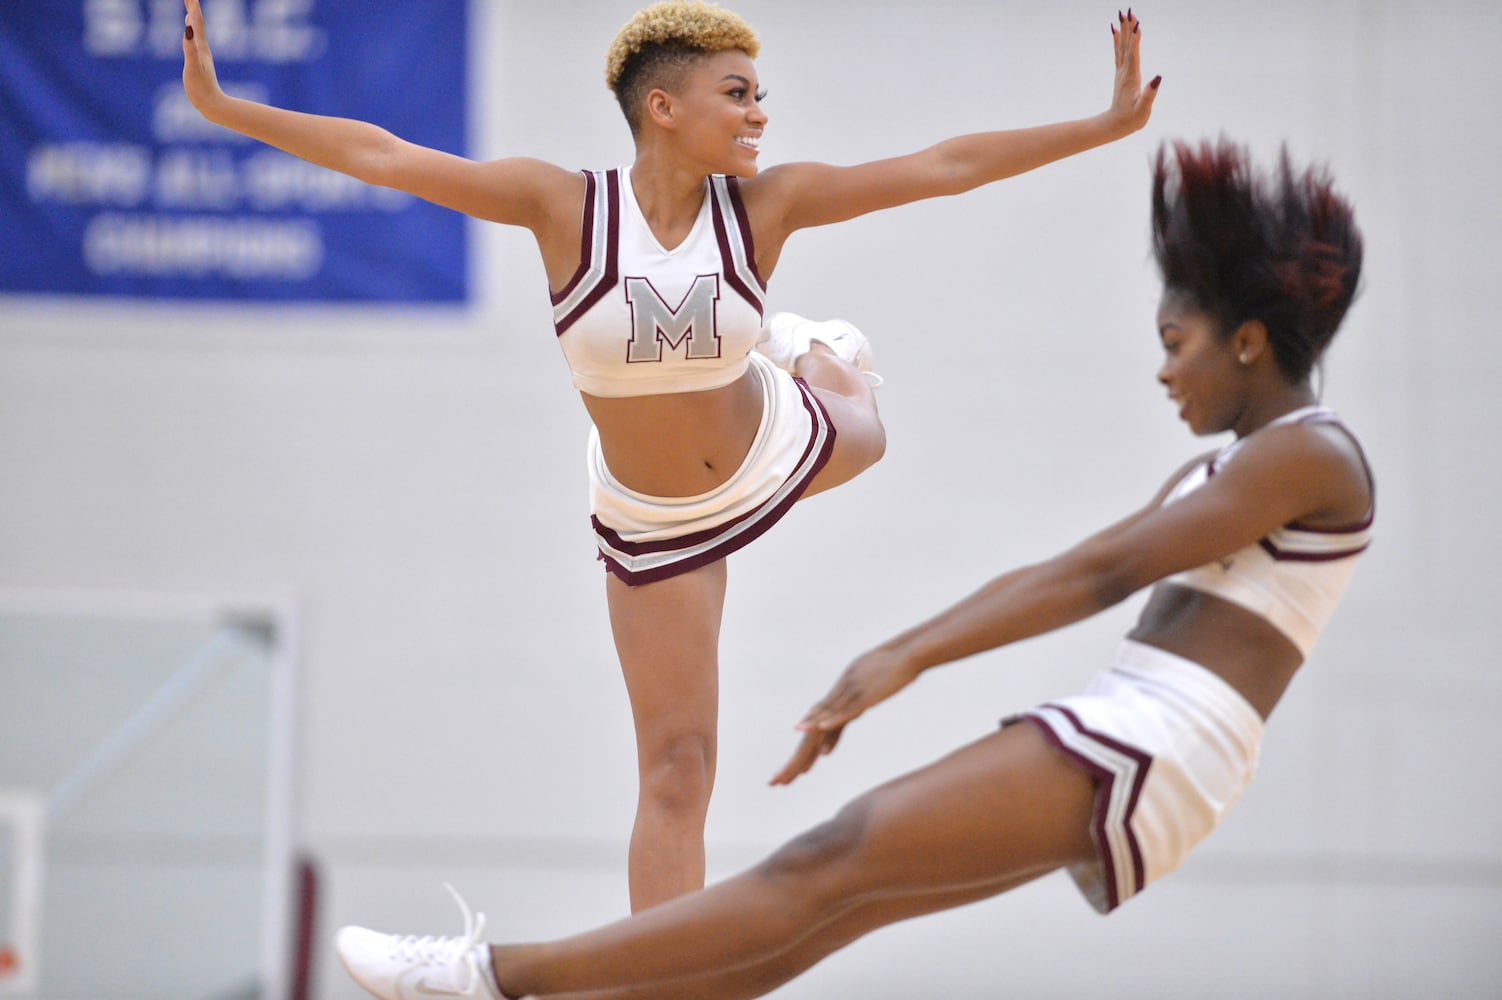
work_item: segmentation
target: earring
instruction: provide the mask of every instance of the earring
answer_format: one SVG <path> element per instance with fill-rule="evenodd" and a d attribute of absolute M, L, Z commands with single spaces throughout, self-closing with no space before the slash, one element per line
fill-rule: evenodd
<path fill-rule="evenodd" d="M 1247 353 L 1242 353 L 1238 359 L 1241 365 L 1247 365 L 1251 363 L 1251 356 Z"/>

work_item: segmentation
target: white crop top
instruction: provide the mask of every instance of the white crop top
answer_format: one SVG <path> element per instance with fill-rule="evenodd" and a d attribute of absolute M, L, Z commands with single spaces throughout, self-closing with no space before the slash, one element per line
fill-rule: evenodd
<path fill-rule="evenodd" d="M 1342 528 L 1312 528 L 1291 523 L 1226 558 L 1171 576 L 1168 581 L 1225 598 L 1259 615 L 1285 634 L 1306 658 L 1346 590 L 1358 556 L 1369 546 L 1372 537 L 1373 515 L 1371 511 L 1361 522 Z M 1172 502 L 1200 487 L 1231 459 L 1246 438 L 1240 438 L 1185 475 L 1169 493 L 1164 503 Z M 1311 405 L 1285 415 L 1265 426 L 1293 423 L 1320 422 L 1333 424 L 1349 436 L 1360 452 L 1360 444 L 1331 410 Z"/>
<path fill-rule="evenodd" d="M 552 297 L 556 331 L 576 388 L 591 395 L 617 397 L 707 390 L 730 384 L 744 373 L 761 328 L 766 286 L 755 269 L 752 238 L 735 177 L 715 175 L 705 179 L 705 197 L 690 233 L 676 248 L 664 249 L 647 224 L 631 188 L 629 167 L 587 173 L 580 266 L 566 286 Z"/>

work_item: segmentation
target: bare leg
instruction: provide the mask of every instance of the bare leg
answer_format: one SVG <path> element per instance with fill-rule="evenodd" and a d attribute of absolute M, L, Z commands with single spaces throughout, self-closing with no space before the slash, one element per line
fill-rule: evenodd
<path fill-rule="evenodd" d="M 875 929 L 908 919 L 977 902 L 1016 888 L 1049 872 L 1038 871 L 952 891 L 909 895 L 860 904 L 786 951 L 737 969 L 639 986 L 628 986 L 594 991 L 546 994 L 546 1000 L 649 1000 L 670 997 L 680 1000 L 739 1000 L 764 996 L 806 971 L 822 959 Z"/>
<path fill-rule="evenodd" d="M 607 574 L 607 599 L 615 642 L 633 711 L 639 768 L 639 800 L 628 860 L 631 908 L 635 912 L 703 886 L 705 875 L 703 831 L 715 774 L 718 685 L 718 643 L 727 576 L 724 560 L 663 581 L 632 587 Z"/>
<path fill-rule="evenodd" d="M 803 494 L 807 497 L 846 482 L 876 463 L 885 453 L 886 435 L 877 408 L 874 392 L 856 368 L 838 357 L 822 343 L 817 343 L 797 360 L 797 374 L 804 379 L 824 406 L 836 430 L 835 446 L 830 459 Z"/>
<path fill-rule="evenodd" d="M 719 634 L 726 584 L 726 565 L 722 562 L 656 583 L 630 588 L 612 575 L 607 578 L 607 596 L 615 642 L 632 705 L 637 740 L 640 792 L 628 863 L 632 912 L 704 886 L 703 829 L 714 778 L 716 751 Z M 821 343 L 798 359 L 798 372 L 823 403 L 837 432 L 832 456 L 804 493 L 805 497 L 848 481 L 881 458 L 886 438 L 872 390 L 856 368 L 838 357 Z"/>
<path fill-rule="evenodd" d="M 1034 726 L 1020 724 L 995 733 L 921 770 L 877 788 L 851 803 L 832 820 L 794 839 L 759 866 L 718 885 L 600 929 L 558 942 L 492 948 L 496 979 L 514 995 L 605 998 L 757 996 L 797 975 L 832 951 L 879 926 L 1005 891 L 1062 865 L 1094 856 L 1089 827 L 1094 788 L 1091 778 L 1052 747 Z"/>

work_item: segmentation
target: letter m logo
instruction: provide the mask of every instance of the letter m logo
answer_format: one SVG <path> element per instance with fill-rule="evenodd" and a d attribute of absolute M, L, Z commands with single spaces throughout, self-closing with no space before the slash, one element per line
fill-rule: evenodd
<path fill-rule="evenodd" d="M 677 308 L 670 306 L 645 277 L 626 277 L 624 281 L 625 293 L 632 312 L 632 333 L 627 356 L 628 363 L 662 362 L 665 348 L 675 352 L 683 347 L 687 360 L 719 358 L 720 354 L 720 339 L 716 329 L 716 311 L 719 294 L 719 276 L 713 274 L 697 276 Z"/>

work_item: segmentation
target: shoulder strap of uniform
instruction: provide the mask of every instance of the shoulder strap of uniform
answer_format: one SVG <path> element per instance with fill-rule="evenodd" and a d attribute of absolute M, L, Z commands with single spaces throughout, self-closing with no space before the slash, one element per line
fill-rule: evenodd
<path fill-rule="evenodd" d="M 713 225 L 722 263 L 722 269 L 728 284 L 761 314 L 765 312 L 765 283 L 756 270 L 753 238 L 740 193 L 737 178 L 713 174 L 710 179 L 710 192 Z"/>
<path fill-rule="evenodd" d="M 620 169 L 616 168 L 606 171 L 584 171 L 586 186 L 581 226 L 581 251 L 579 267 L 563 289 L 552 295 L 556 334 L 561 335 L 615 285 L 618 277 L 617 265 L 620 233 Z"/>

